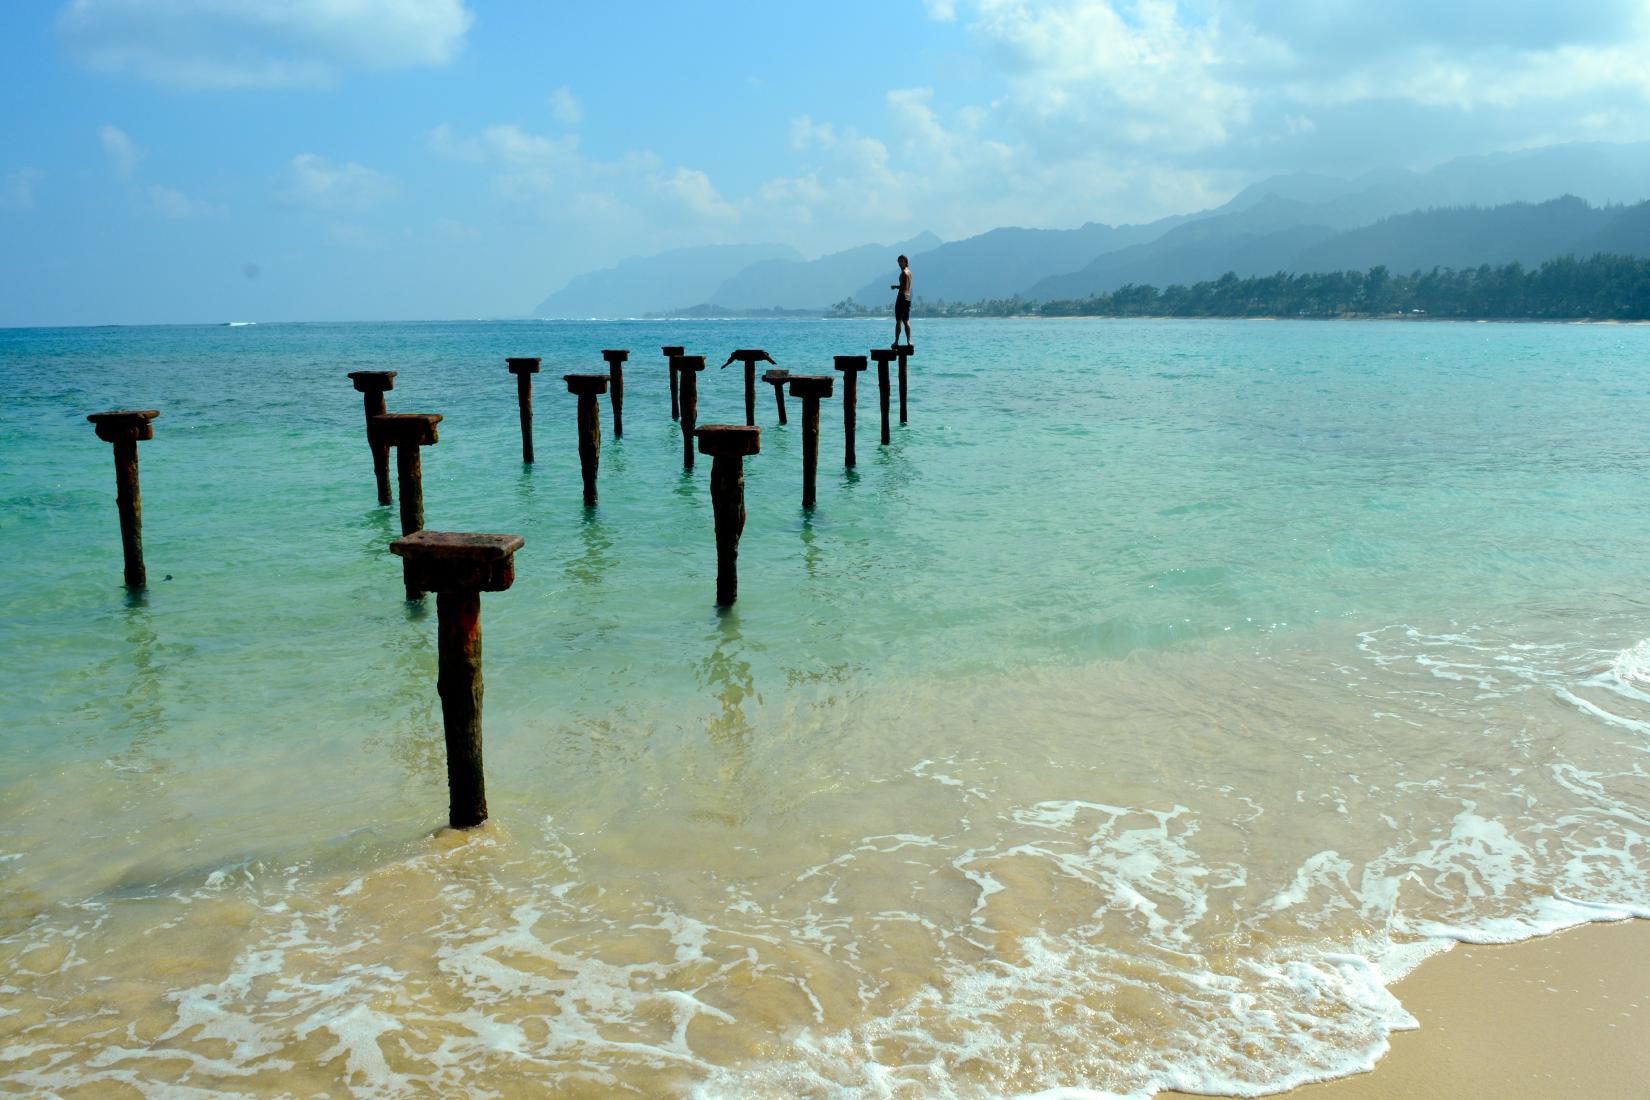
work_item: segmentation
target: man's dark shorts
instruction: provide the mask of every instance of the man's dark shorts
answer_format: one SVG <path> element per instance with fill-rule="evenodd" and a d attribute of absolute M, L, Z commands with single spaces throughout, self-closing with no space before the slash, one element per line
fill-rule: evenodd
<path fill-rule="evenodd" d="M 902 296 L 896 299 L 894 316 L 897 322 L 905 322 L 909 320 L 911 304 L 910 300 Z"/>

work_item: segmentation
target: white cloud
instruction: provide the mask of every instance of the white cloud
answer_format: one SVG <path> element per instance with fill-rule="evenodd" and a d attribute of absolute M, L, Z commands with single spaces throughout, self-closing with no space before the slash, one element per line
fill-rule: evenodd
<path fill-rule="evenodd" d="M 474 17 L 462 0 L 70 0 L 58 15 L 58 33 L 73 55 L 96 71 L 133 75 L 166 86 L 193 89 L 331 85 L 344 70 L 446 65 L 456 54 Z"/>
<path fill-rule="evenodd" d="M 339 165 L 322 156 L 310 153 L 294 156 L 289 164 L 287 184 L 276 196 L 286 205 L 331 212 L 341 211 L 360 212 L 373 208 L 396 194 L 398 189 L 393 179 L 354 162 Z"/>
<path fill-rule="evenodd" d="M 193 199 L 176 189 L 159 185 L 151 185 L 146 192 L 155 211 L 167 219 L 180 220 L 223 216 L 227 211 L 220 205 Z"/>
<path fill-rule="evenodd" d="M 570 90 L 563 85 L 550 94 L 550 104 L 553 117 L 558 121 L 568 125 L 576 125 L 582 121 L 583 115 L 582 105 Z"/>
<path fill-rule="evenodd" d="M 35 167 L 23 167 L 9 174 L 0 185 L 0 209 L 32 209 L 35 204 L 35 187 L 45 179 L 45 172 Z"/>
<path fill-rule="evenodd" d="M 111 125 L 106 124 L 99 128 L 99 138 L 112 170 L 119 179 L 130 179 L 133 175 L 137 165 L 144 153 L 125 132 Z"/>
<path fill-rule="evenodd" d="M 703 171 L 679 167 L 668 176 L 654 179 L 651 184 L 657 192 L 679 204 L 695 217 L 708 221 L 733 222 L 739 219 L 740 213 L 737 207 L 723 198 Z"/>

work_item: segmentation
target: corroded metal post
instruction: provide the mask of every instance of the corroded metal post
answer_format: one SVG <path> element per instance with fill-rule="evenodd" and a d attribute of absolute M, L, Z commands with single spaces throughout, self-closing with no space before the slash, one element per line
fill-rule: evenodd
<path fill-rule="evenodd" d="M 775 393 L 778 415 L 778 423 L 784 426 L 787 422 L 787 415 L 784 388 L 785 383 L 789 377 L 789 370 L 781 369 L 767 370 L 761 377 L 761 380 L 772 385 Z"/>
<path fill-rule="evenodd" d="M 828 375 L 792 375 L 788 378 L 791 394 L 802 399 L 803 508 L 811 508 L 815 505 L 819 441 L 820 399 L 832 396 L 835 377 Z"/>
<path fill-rule="evenodd" d="M 673 372 L 677 375 L 680 397 L 680 420 L 683 438 L 684 468 L 690 471 L 694 465 L 694 434 L 697 416 L 697 373 L 705 369 L 705 359 L 701 356 L 677 355 L 671 361 Z"/>
<path fill-rule="evenodd" d="M 614 435 L 615 439 L 622 439 L 623 371 L 623 363 L 628 360 L 629 351 L 622 349 L 605 349 L 601 353 L 609 368 L 610 386 L 610 402 L 612 407 Z"/>
<path fill-rule="evenodd" d="M 729 358 L 722 366 L 724 368 L 737 360 L 743 364 L 746 426 L 755 426 L 755 395 L 756 374 L 755 369 L 758 362 L 775 362 L 764 349 L 740 349 L 732 352 Z"/>
<path fill-rule="evenodd" d="M 907 423 L 907 359 L 914 354 L 914 344 L 909 344 L 895 345 L 894 349 L 898 354 L 898 377 L 900 420 L 901 425 Z"/>
<path fill-rule="evenodd" d="M 890 361 L 894 359 L 897 353 L 891 349 L 872 349 L 869 357 L 876 362 L 878 370 L 878 384 L 880 408 L 881 445 L 887 446 L 891 442 L 890 427 Z"/>
<path fill-rule="evenodd" d="M 402 558 L 408 582 L 437 593 L 438 633 L 438 692 L 442 705 L 449 789 L 449 823 L 455 829 L 476 827 L 487 819 L 482 734 L 483 676 L 479 593 L 508 590 L 514 581 L 513 555 L 525 542 L 517 535 L 421 531 L 391 542 L 390 550 Z"/>
<path fill-rule="evenodd" d="M 716 604 L 725 608 L 737 600 L 737 563 L 739 542 L 745 522 L 743 456 L 758 454 L 760 447 L 760 429 L 753 426 L 708 425 L 696 431 L 699 450 L 713 458 L 710 486 L 714 518 L 718 565 Z"/>
<path fill-rule="evenodd" d="M 437 414 L 402 413 L 381 415 L 373 417 L 371 430 L 385 447 L 393 447 L 396 452 L 402 535 L 406 536 L 423 529 L 424 517 L 421 477 L 421 447 L 438 443 L 437 424 L 444 418 Z M 415 584 L 409 570 L 406 577 L 406 597 L 410 600 L 420 599 L 425 590 Z"/>
<path fill-rule="evenodd" d="M 835 369 L 844 375 L 843 418 L 845 436 L 845 466 L 851 468 L 856 465 L 855 440 L 857 373 L 868 369 L 867 356 L 834 356 Z"/>
<path fill-rule="evenodd" d="M 686 352 L 683 346 L 662 346 L 661 351 L 666 358 L 669 368 L 669 378 L 671 398 L 671 415 L 673 420 L 678 420 L 680 416 L 678 392 L 678 369 L 675 363 L 676 358 L 681 357 Z"/>
<path fill-rule="evenodd" d="M 509 371 L 517 376 L 518 401 L 522 436 L 523 462 L 531 465 L 534 461 L 532 433 L 532 375 L 540 371 L 541 358 L 514 357 L 506 359 Z"/>
<path fill-rule="evenodd" d="M 578 445 L 584 489 L 584 505 L 593 508 L 597 503 L 597 478 L 599 462 L 600 424 L 597 396 L 608 391 L 610 376 L 597 374 L 570 374 L 563 376 L 569 391 L 577 396 Z"/>
<path fill-rule="evenodd" d="M 129 588 L 140 589 L 146 587 L 146 569 L 143 557 L 141 522 L 141 503 L 137 443 L 153 439 L 152 421 L 160 414 L 157 410 L 115 410 L 87 415 L 98 438 L 113 445 L 117 491 L 117 500 L 124 561 L 124 581 Z"/>
<path fill-rule="evenodd" d="M 397 371 L 358 371 L 348 373 L 355 389 L 363 394 L 363 402 L 368 431 L 368 441 L 372 454 L 379 504 L 388 505 L 392 500 L 387 450 L 373 440 L 371 429 L 372 417 L 386 413 L 385 391 L 392 390 Z"/>

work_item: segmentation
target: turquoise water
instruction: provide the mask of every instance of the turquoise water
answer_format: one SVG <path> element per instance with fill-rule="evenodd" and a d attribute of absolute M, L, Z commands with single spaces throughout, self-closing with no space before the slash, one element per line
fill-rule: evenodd
<path fill-rule="evenodd" d="M 437 1091 L 761 1095 L 1011 1095 L 1058 1087 L 1137 1095 L 1175 1084 L 1248 1094 L 1366 1065 L 1407 1017 L 1383 983 L 1450 939 L 1517 938 L 1588 919 L 1650 913 L 1650 634 L 1645 615 L 1650 330 L 1642 327 L 1153 321 L 933 322 L 918 333 L 909 423 L 878 447 L 875 369 L 859 377 L 857 469 L 842 468 L 841 385 L 824 410 L 818 508 L 801 511 L 799 402 L 783 429 L 761 384 L 736 609 L 717 613 L 707 458 L 684 475 L 660 344 L 702 355 L 700 423 L 743 421 L 737 347 L 764 347 L 796 374 L 885 341 L 884 327 L 848 321 L 316 325 L 0 331 L 0 650 L 7 672 L 0 817 L 0 1081 L 46 1089 L 72 1079 L 266 1093 L 295 1066 L 372 1095 Z M 467 843 L 431 834 L 445 814 L 432 607 L 401 598 L 395 507 L 378 508 L 351 369 L 399 370 L 389 409 L 445 416 L 422 465 L 428 527 L 522 534 L 515 587 L 483 598 L 490 828 Z M 122 589 L 110 453 L 84 415 L 120 406 L 162 410 L 140 452 L 149 592 Z M 559 375 L 602 370 L 602 347 L 627 347 L 625 437 L 615 441 L 605 398 L 599 508 L 582 508 L 572 401 Z M 538 355 L 535 466 L 522 466 L 509 355 Z"/>

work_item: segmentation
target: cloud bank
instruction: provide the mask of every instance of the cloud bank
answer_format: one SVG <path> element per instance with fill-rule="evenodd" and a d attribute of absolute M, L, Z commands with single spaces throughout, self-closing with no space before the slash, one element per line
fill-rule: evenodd
<path fill-rule="evenodd" d="M 164 86 L 182 89 L 213 89 L 330 86 L 346 71 L 446 65 L 456 55 L 474 18 L 461 0 L 72 0 L 61 10 L 56 29 L 72 56 L 96 71 L 134 76 Z"/>

